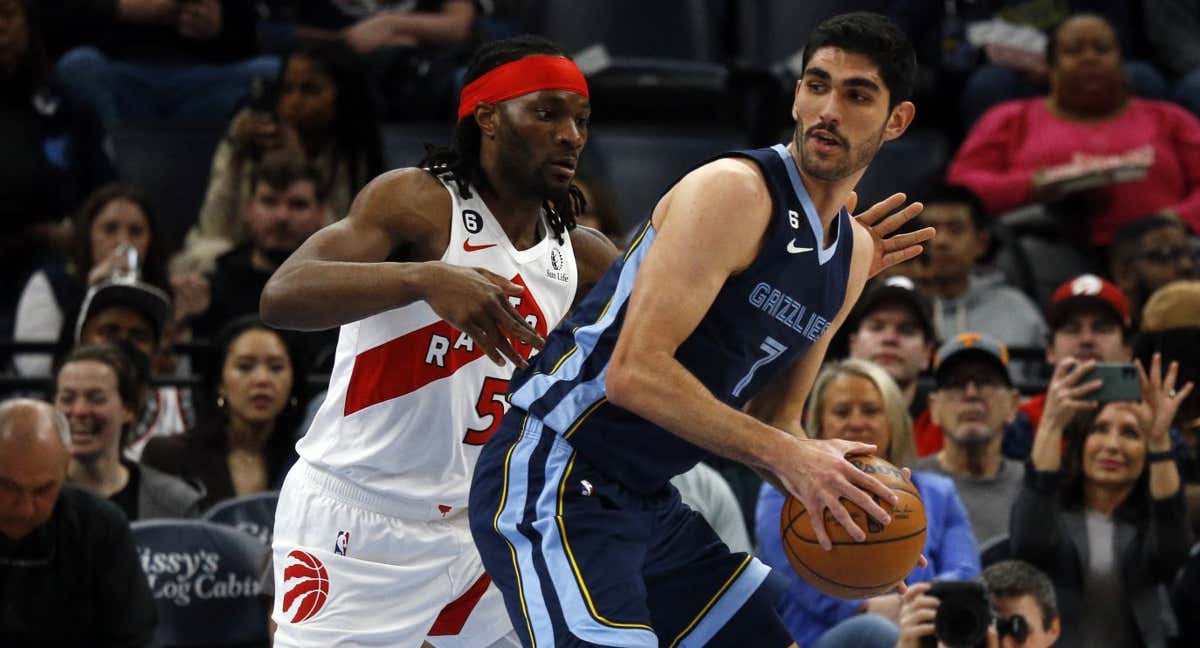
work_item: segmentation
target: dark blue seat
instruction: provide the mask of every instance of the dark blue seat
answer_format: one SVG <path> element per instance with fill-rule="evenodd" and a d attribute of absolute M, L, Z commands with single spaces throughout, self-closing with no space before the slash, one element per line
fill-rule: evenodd
<path fill-rule="evenodd" d="M 731 130 L 668 130 L 637 127 L 597 127 L 592 132 L 584 164 L 594 165 L 585 168 L 595 180 L 604 181 L 615 198 L 618 212 L 625 228 L 629 229 L 647 216 L 663 192 L 684 173 L 707 158 L 728 150 L 748 147 L 745 134 Z"/>
<path fill-rule="evenodd" d="M 384 150 L 385 164 L 391 169 L 414 166 L 423 158 L 426 152 L 425 145 L 430 144 L 437 146 L 449 146 L 451 140 L 453 128 L 452 124 L 424 123 L 391 123 L 383 126 L 381 132 Z"/>
<path fill-rule="evenodd" d="M 275 513 L 279 495 L 278 491 L 269 491 L 222 500 L 214 505 L 202 516 L 204 520 L 236 528 L 257 538 L 269 547 L 272 539 Z"/>
<path fill-rule="evenodd" d="M 991 565 L 1012 558 L 1012 553 L 1008 535 L 993 537 L 980 545 L 981 568 L 986 568 Z"/>
<path fill-rule="evenodd" d="M 132 523 L 131 528 L 138 555 L 153 595 L 159 619 L 154 643 L 163 646 L 259 646 L 268 643 L 267 609 L 260 600 L 260 576 L 269 554 L 268 549 L 253 536 L 226 526 L 204 521 L 188 520 L 152 520 Z"/>
<path fill-rule="evenodd" d="M 178 245 L 197 218 L 206 190 L 214 152 L 228 125 L 224 123 L 183 124 L 153 122 L 149 123 L 121 123 L 109 133 L 116 168 L 121 179 L 146 191 L 157 214 L 167 239 L 174 245 Z"/>
<path fill-rule="evenodd" d="M 533 0 L 526 12 L 526 25 L 529 31 L 550 37 L 580 64 L 588 80 L 597 114 L 609 119 L 647 121 L 669 115 L 675 121 L 702 121 L 713 114 L 714 106 L 727 104 L 729 43 L 723 26 L 731 19 L 729 4 L 720 0 L 662 0 L 648 3 L 641 0 L 611 0 L 584 2 L 573 0 Z"/>
<path fill-rule="evenodd" d="M 941 177 L 948 160 L 948 142 L 940 132 L 929 130 L 909 130 L 896 140 L 884 143 L 856 187 L 859 199 L 859 211 L 897 192 L 907 193 L 910 199 L 919 199 L 919 192 Z"/>
<path fill-rule="evenodd" d="M 738 58 L 746 64 L 768 69 L 786 69 L 788 61 L 801 52 L 808 34 L 820 23 L 833 15 L 856 11 L 886 12 L 888 0 L 746 0 L 736 3 L 737 47 Z"/>

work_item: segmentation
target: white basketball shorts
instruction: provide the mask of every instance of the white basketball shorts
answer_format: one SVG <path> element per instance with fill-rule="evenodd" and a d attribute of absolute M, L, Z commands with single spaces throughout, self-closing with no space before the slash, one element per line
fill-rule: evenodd
<path fill-rule="evenodd" d="M 513 631 L 501 595 L 486 575 L 471 537 L 466 509 L 448 512 L 444 519 L 407 519 L 367 509 L 357 504 L 353 486 L 316 470 L 302 460 L 288 473 L 278 502 L 273 541 L 275 599 L 272 616 L 278 627 L 274 639 L 276 648 L 348 646 L 375 646 L 420 647 L 424 640 L 439 648 L 475 648 L 491 645 Z"/>

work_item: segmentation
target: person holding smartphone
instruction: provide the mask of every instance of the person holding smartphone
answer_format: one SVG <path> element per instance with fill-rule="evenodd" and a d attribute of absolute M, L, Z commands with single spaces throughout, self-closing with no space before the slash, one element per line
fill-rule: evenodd
<path fill-rule="evenodd" d="M 252 84 L 249 104 L 231 122 L 227 135 L 215 151 L 203 205 L 195 224 L 187 234 L 184 250 L 171 261 L 172 274 L 189 272 L 212 273 L 217 257 L 248 241 L 249 234 L 242 220 L 243 207 L 253 199 L 255 173 L 268 156 L 293 155 L 316 167 L 321 176 L 317 194 L 323 195 L 333 221 L 344 218 L 356 193 L 384 169 L 381 134 L 369 96 L 365 68 L 354 52 L 338 41 L 320 41 L 306 45 L 287 56 L 278 79 L 259 78 Z"/>
<path fill-rule="evenodd" d="M 1104 386 L 1103 379 L 1086 378 L 1096 365 L 1094 360 L 1061 362 L 1054 371 L 1024 481 L 1010 519 L 1011 554 L 1043 569 L 1054 583 L 1062 615 L 1062 646 L 1126 646 L 1165 647 L 1175 632 L 1175 618 L 1167 603 L 1165 589 L 1187 557 L 1189 541 L 1180 478 L 1171 449 L 1169 429 L 1176 412 L 1194 386 L 1189 382 L 1177 388 L 1178 363 L 1171 362 L 1164 375 L 1161 355 L 1154 354 L 1148 375 L 1139 362 L 1141 401 L 1100 400 L 1116 393 Z"/>
<path fill-rule="evenodd" d="M 1131 303 L 1126 294 L 1115 284 L 1095 274 L 1081 274 L 1066 281 L 1055 289 L 1045 316 L 1050 328 L 1044 348 L 1046 363 L 1053 368 L 1071 359 L 1079 361 L 1091 360 L 1102 363 L 1131 363 L 1133 356 L 1132 341 L 1134 332 Z M 1047 393 L 1042 391 L 1022 403 L 1017 418 L 1005 427 L 1002 448 L 1005 456 L 1020 460 L 1028 459 L 1033 443 L 1033 436 L 1039 426 L 1046 405 Z"/>

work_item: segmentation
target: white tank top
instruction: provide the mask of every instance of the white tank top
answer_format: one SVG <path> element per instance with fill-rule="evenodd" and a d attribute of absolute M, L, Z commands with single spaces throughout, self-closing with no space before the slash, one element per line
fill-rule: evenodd
<path fill-rule="evenodd" d="M 436 506 L 444 511 L 466 506 L 471 477 L 482 446 L 499 425 L 507 404 L 504 397 L 514 368 L 511 361 L 501 368 L 483 354 L 471 339 L 440 319 L 423 300 L 341 326 L 328 393 L 305 437 L 296 445 L 299 456 L 314 468 L 351 485 L 373 500 L 395 499 Z M 440 260 L 454 265 L 485 268 L 525 287 L 523 295 L 511 298 L 518 312 L 544 337 L 566 313 L 575 297 L 578 275 L 569 235 L 560 244 L 546 226 L 546 237 L 530 249 L 516 250 L 475 189 L 470 200 L 459 197 L 456 185 L 444 177 L 440 179 L 453 198 L 449 245 Z M 526 357 L 533 351 L 529 346 L 513 344 Z"/>

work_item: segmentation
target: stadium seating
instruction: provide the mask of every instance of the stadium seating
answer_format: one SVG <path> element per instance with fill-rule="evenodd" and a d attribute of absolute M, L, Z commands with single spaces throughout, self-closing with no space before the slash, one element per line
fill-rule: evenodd
<path fill-rule="evenodd" d="M 208 646 L 212 647 L 263 646 L 268 644 L 267 610 L 260 602 L 260 577 L 270 552 L 253 536 L 231 528 L 209 522 L 189 520 L 151 520 L 131 523 L 132 532 L 140 562 L 149 582 L 159 619 L 155 640 L 156 645 L 169 647 Z"/>
<path fill-rule="evenodd" d="M 116 126 L 109 134 L 114 162 L 121 178 L 147 192 L 168 241 L 177 246 L 196 219 L 203 201 L 214 152 L 227 127 L 226 123 L 181 124 L 177 123 L 126 123 Z"/>
<path fill-rule="evenodd" d="M 729 75 L 725 62 L 730 49 L 722 27 L 731 20 L 730 5 L 719 0 L 666 0 L 648 3 L 640 0 L 606 0 L 602 2 L 578 2 L 574 0 L 533 0 L 526 13 L 526 26 L 531 32 L 545 35 L 559 43 L 568 54 L 575 57 L 588 78 L 594 108 L 608 120 L 654 122 L 669 114 L 672 121 L 702 121 L 710 123 L 718 107 L 732 107 L 726 92 Z"/>
<path fill-rule="evenodd" d="M 449 146 L 453 128 L 452 124 L 424 123 L 391 123 L 383 126 L 382 131 L 385 165 L 391 169 L 414 166 L 423 158 L 426 152 L 425 145 Z"/>
<path fill-rule="evenodd" d="M 897 139 L 883 145 L 856 187 L 860 207 L 869 206 L 897 192 L 905 192 L 914 200 L 922 188 L 939 179 L 948 159 L 949 147 L 945 137 L 939 132 L 931 130 L 910 130 Z"/>
<path fill-rule="evenodd" d="M 800 53 L 804 46 L 803 38 L 822 21 L 836 14 L 860 10 L 885 12 L 889 3 L 885 0 L 808 0 L 801 2 L 793 0 L 745 0 L 737 3 L 737 55 L 744 63 L 771 70 L 785 76 L 789 73 L 789 61 Z"/>
<path fill-rule="evenodd" d="M 999 216 L 993 229 L 993 236 L 998 246 L 993 264 L 1003 272 L 1008 283 L 1022 290 L 1042 309 L 1047 306 L 1055 289 L 1070 278 L 1089 272 L 1107 274 L 1103 259 L 1088 259 L 1084 254 L 1082 245 L 1071 240 L 1079 238 L 1067 236 L 1057 217 L 1041 205 L 1033 205 Z"/>
<path fill-rule="evenodd" d="M 213 505 L 203 516 L 204 520 L 236 528 L 257 538 L 269 547 L 273 533 L 275 513 L 279 495 L 278 491 L 269 491 L 227 499 Z"/>
<path fill-rule="evenodd" d="M 616 199 L 618 212 L 626 229 L 634 226 L 645 218 L 665 189 L 687 171 L 711 156 L 729 150 L 748 146 L 745 134 L 730 130 L 669 130 L 634 127 L 614 127 L 598 126 L 593 130 L 585 163 L 595 164 L 587 170 L 608 185 Z"/>
<path fill-rule="evenodd" d="M 1001 561 L 1006 560 L 1012 557 L 1009 536 L 1005 535 L 992 538 L 981 543 L 980 548 L 981 567 L 986 568 L 991 565 Z"/>

